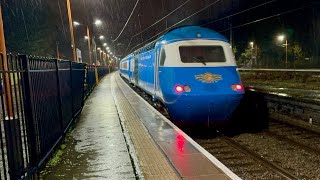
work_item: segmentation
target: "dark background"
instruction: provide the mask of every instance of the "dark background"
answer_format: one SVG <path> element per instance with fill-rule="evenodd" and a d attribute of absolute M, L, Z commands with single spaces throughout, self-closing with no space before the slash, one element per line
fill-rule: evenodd
<path fill-rule="evenodd" d="M 288 41 L 288 57 L 289 67 L 298 68 L 320 68 L 320 50 L 319 46 L 320 40 L 320 0 L 275 0 L 271 1 L 265 0 L 217 0 L 191 0 L 174 13 L 140 35 L 133 37 L 137 33 L 146 28 L 188 0 L 140 0 L 128 24 L 119 38 L 115 42 L 114 40 L 119 34 L 131 12 L 137 0 L 71 0 L 73 21 L 78 21 L 83 24 L 74 28 L 76 48 L 81 49 L 84 62 L 88 62 L 87 42 L 84 38 L 86 31 L 85 25 L 89 25 L 91 33 L 95 38 L 103 35 L 107 38 L 103 41 L 96 39 L 97 45 L 101 47 L 103 42 L 107 42 L 112 52 L 121 58 L 142 45 L 154 39 L 148 39 L 170 27 L 186 25 L 201 25 L 222 33 L 231 41 L 239 66 L 247 66 L 256 55 L 256 63 L 252 65 L 257 67 L 280 68 L 285 66 L 285 47 L 275 38 L 280 34 L 285 34 Z M 71 43 L 66 4 L 66 0 L 1 0 L 3 13 L 7 51 L 14 53 L 23 53 L 43 56 L 56 57 L 57 46 L 63 59 L 72 59 Z M 97 19 L 103 20 L 103 24 L 98 27 L 92 23 Z M 254 42 L 254 46 L 250 47 L 249 42 Z M 256 6 L 260 6 L 249 11 L 248 9 Z M 185 20 L 178 24 L 180 20 Z"/>

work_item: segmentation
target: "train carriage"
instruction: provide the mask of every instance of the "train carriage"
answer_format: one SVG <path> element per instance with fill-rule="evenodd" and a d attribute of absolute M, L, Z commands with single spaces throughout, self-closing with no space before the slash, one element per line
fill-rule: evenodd
<path fill-rule="evenodd" d="M 120 63 L 120 74 L 125 77 L 131 82 L 148 93 L 155 99 L 162 102 L 167 108 L 169 113 L 173 120 L 187 122 L 200 122 L 219 123 L 223 122 L 229 118 L 239 104 L 244 92 L 231 47 L 227 39 L 220 34 L 212 30 L 196 26 L 188 26 L 174 29 L 168 32 L 158 39 L 137 50 L 125 58 Z M 128 61 L 128 66 L 123 65 Z M 124 69 L 128 67 L 128 70 Z"/>

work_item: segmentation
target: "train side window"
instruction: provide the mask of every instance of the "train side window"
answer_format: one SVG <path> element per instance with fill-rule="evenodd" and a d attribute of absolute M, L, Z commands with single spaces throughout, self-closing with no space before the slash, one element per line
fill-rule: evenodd
<path fill-rule="evenodd" d="M 163 66 L 166 58 L 166 54 L 164 48 L 162 48 L 160 54 L 160 66 Z"/>

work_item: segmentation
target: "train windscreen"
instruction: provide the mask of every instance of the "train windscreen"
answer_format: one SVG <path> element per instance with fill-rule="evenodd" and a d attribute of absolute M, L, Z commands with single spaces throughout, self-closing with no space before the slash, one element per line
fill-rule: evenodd
<path fill-rule="evenodd" d="M 222 46 L 180 46 L 179 49 L 181 60 L 184 63 L 202 63 L 205 65 L 207 64 L 205 63 L 225 62 L 226 62 L 226 58 Z"/>

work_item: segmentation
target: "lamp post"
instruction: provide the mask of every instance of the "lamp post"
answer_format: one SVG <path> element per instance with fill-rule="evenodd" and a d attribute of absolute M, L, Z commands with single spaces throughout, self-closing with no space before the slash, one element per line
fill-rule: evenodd
<path fill-rule="evenodd" d="M 91 45 L 91 39 L 90 30 L 88 25 L 86 25 L 86 32 L 87 36 L 86 34 L 85 39 L 89 40 L 88 41 L 89 57 L 89 63 L 91 66 L 92 62 L 92 58 Z M 102 21 L 100 20 L 96 20 L 93 24 L 97 26 L 101 25 L 102 23 Z M 73 22 L 74 26 L 79 26 L 82 24 L 76 21 L 75 21 Z M 104 36 L 100 36 L 99 39 L 102 39 L 100 40 L 104 39 Z M 96 53 L 96 46 L 94 42 L 95 50 Z"/>
<path fill-rule="evenodd" d="M 0 69 L 6 71 L 8 71 L 8 65 L 6 51 L 5 38 L 3 24 L 2 16 L 1 1 L 0 2 L 0 52 L 2 52 L 2 58 L 0 58 Z M 13 117 L 12 100 L 11 93 L 11 87 L 9 79 L 10 78 L 8 73 L 5 73 L 4 75 L 5 81 L 4 85 L 5 89 L 5 96 L 7 100 L 6 107 L 6 111 L 9 118 L 10 120 L 10 117 Z"/>
<path fill-rule="evenodd" d="M 288 46 L 287 37 L 286 39 L 285 35 L 280 35 L 276 38 L 278 38 L 278 41 L 283 42 L 285 39 L 285 45 L 284 43 L 285 47 L 285 59 L 286 67 L 287 69 L 288 61 Z"/>
<path fill-rule="evenodd" d="M 90 42 L 91 44 L 90 39 L 90 31 L 88 26 L 86 26 L 88 40 L 88 44 L 89 54 L 89 65 L 93 64 L 92 63 L 91 52 L 91 46 Z"/>
<path fill-rule="evenodd" d="M 251 58 L 252 64 L 255 63 L 254 64 L 257 62 L 254 62 L 254 58 L 253 52 L 254 48 L 254 42 L 252 41 L 248 44 L 250 44 L 251 50 Z"/>
<path fill-rule="evenodd" d="M 68 15 L 69 23 L 71 38 L 71 43 L 73 54 L 73 58 L 75 62 L 77 61 L 76 52 L 76 50 L 74 38 L 73 24 L 72 15 L 70 1 L 71 0 L 67 0 L 67 5 Z"/>

